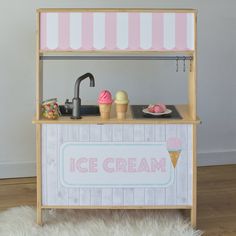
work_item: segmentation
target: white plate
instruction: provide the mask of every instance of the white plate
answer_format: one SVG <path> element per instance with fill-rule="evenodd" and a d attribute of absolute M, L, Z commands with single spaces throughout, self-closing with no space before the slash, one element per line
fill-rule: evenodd
<path fill-rule="evenodd" d="M 166 115 L 172 113 L 172 110 L 168 109 L 166 109 L 166 111 L 162 113 L 153 113 L 148 111 L 148 108 L 146 108 L 142 110 L 143 112 L 143 113 L 151 115 L 156 116 Z"/>

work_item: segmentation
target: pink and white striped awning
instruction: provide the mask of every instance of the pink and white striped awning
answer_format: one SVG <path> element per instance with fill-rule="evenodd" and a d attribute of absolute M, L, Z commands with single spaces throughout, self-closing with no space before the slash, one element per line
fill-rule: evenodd
<path fill-rule="evenodd" d="M 194 13 L 162 13 L 140 12 L 59 12 L 40 13 L 40 49 L 43 51 L 49 51 L 53 50 L 62 51 L 85 51 L 96 50 L 107 51 L 111 50 L 140 51 L 164 51 L 168 50 L 177 51 L 194 50 Z"/>

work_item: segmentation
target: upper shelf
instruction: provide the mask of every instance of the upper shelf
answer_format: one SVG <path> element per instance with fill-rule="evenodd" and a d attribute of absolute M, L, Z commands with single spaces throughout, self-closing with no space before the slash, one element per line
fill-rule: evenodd
<path fill-rule="evenodd" d="M 136 51 L 140 52 L 155 51 L 164 52 L 168 51 L 172 52 L 195 51 L 195 34 L 196 22 L 195 18 L 196 12 L 193 10 L 148 9 L 89 9 L 42 9 L 37 12 L 39 12 L 39 40 L 40 38 L 39 46 L 40 52 L 51 52 L 55 51 L 64 52 L 89 52 L 87 51 L 104 52 L 112 51 L 119 52 L 131 52 Z"/>

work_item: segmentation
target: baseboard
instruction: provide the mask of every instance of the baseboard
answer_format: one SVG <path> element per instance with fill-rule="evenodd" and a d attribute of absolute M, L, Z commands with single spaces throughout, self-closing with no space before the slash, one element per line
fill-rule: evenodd
<path fill-rule="evenodd" d="M 217 151 L 199 152 L 197 156 L 198 160 L 198 166 L 208 166 L 221 165 L 236 164 L 236 150 L 225 150 L 221 151 Z M 36 166 L 35 162 L 16 162 L 12 163 L 0 163 L 0 179 L 7 178 L 29 177 L 36 176 Z"/>
<path fill-rule="evenodd" d="M 219 151 L 212 151 L 202 152 L 198 152 L 197 159 L 198 157 L 198 166 L 206 166 L 223 165 L 236 164 L 236 150 L 221 150 Z"/>
<path fill-rule="evenodd" d="M 35 176 L 36 176 L 36 166 L 35 162 L 16 162 L 12 163 L 8 162 L 9 163 L 0 163 L 0 179 L 9 178 L 30 177 Z"/>

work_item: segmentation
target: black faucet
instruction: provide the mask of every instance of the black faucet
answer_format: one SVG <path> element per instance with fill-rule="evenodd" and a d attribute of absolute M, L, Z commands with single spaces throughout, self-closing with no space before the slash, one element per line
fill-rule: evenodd
<path fill-rule="evenodd" d="M 81 118 L 80 114 L 81 100 L 79 96 L 80 83 L 85 79 L 88 78 L 90 79 L 90 87 L 95 87 L 95 83 L 94 76 L 90 73 L 86 73 L 78 78 L 75 83 L 74 92 L 74 98 L 72 100 L 72 119 L 79 119 Z"/>

